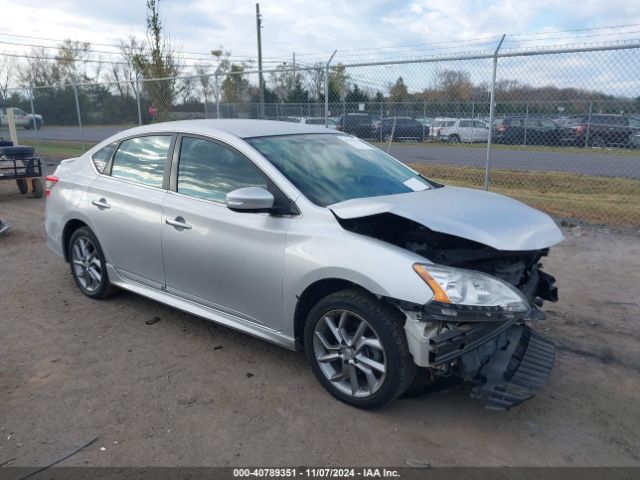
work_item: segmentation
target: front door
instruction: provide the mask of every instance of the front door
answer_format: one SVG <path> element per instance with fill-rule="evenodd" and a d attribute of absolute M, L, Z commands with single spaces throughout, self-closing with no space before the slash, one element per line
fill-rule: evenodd
<path fill-rule="evenodd" d="M 285 231 L 290 219 L 262 213 L 241 212 L 229 210 L 225 203 L 226 194 L 236 189 L 251 186 L 267 187 L 266 178 L 249 159 L 226 144 L 208 139 L 185 136 L 180 141 L 177 171 L 172 174 L 176 184 L 167 194 L 164 202 L 162 222 L 162 239 L 167 291 L 250 322 L 261 324 L 278 331 L 282 326 L 282 289 L 284 266 Z"/>

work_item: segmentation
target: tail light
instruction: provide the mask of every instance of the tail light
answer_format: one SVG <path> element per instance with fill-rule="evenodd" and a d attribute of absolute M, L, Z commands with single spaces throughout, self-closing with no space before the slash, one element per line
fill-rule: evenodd
<path fill-rule="evenodd" d="M 342 126 L 339 124 L 336 125 L 336 130 L 341 131 L 343 130 Z"/>
<path fill-rule="evenodd" d="M 586 134 L 587 129 L 587 125 L 583 124 L 582 124 L 575 127 L 576 133 L 583 135 Z"/>
<path fill-rule="evenodd" d="M 504 133 L 505 132 L 509 129 L 509 125 L 503 124 L 499 126 L 498 127 L 497 129 L 499 133 L 500 132 Z"/>
<path fill-rule="evenodd" d="M 56 176 L 54 175 L 50 175 L 46 177 L 45 195 L 48 199 L 49 198 L 51 194 L 51 192 L 53 188 L 59 180 L 60 179 Z"/>

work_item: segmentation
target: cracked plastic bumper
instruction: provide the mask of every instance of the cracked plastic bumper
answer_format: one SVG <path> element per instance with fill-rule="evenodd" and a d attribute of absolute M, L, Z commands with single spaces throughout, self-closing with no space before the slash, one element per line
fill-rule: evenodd
<path fill-rule="evenodd" d="M 553 367 L 555 358 L 555 346 L 548 340 L 524 325 L 514 325 L 506 332 L 508 343 L 505 348 L 495 352 L 478 372 L 477 380 L 483 382 L 473 388 L 470 396 L 482 400 L 485 404 L 486 408 L 496 410 L 507 410 L 535 396 L 548 378 Z"/>

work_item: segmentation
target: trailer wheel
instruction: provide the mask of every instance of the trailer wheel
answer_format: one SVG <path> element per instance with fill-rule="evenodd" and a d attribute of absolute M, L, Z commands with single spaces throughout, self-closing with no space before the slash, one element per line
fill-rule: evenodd
<path fill-rule="evenodd" d="M 16 183 L 21 194 L 25 194 L 29 192 L 28 181 L 25 179 L 16 179 Z"/>
<path fill-rule="evenodd" d="M 32 195 L 35 198 L 42 198 L 44 194 L 44 190 L 42 180 L 41 178 L 34 178 L 32 181 L 33 186 Z"/>

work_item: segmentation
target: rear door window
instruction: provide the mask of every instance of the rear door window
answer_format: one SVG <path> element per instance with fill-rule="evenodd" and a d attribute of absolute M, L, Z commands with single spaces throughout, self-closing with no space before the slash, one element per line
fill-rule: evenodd
<path fill-rule="evenodd" d="M 112 176 L 144 185 L 161 188 L 163 184 L 164 172 L 172 139 L 172 135 L 151 135 L 123 140 L 114 155 L 111 172 Z"/>

